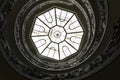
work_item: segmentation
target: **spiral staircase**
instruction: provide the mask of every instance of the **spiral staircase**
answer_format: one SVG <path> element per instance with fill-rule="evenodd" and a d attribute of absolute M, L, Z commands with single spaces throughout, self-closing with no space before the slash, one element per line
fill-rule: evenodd
<path fill-rule="evenodd" d="M 2 4 L 0 7 L 0 51 L 2 56 L 13 69 L 20 74 L 25 77 L 29 79 L 36 80 L 80 80 L 85 78 L 101 70 L 119 56 L 120 50 L 120 22 L 119 15 L 116 17 L 119 19 L 115 20 L 111 15 L 111 11 L 110 7 L 109 0 L 3 0 Z"/>

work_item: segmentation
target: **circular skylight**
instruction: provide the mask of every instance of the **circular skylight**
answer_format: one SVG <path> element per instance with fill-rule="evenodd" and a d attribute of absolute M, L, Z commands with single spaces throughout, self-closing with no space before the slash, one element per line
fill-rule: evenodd
<path fill-rule="evenodd" d="M 57 60 L 61 60 L 75 53 L 79 50 L 80 45 L 83 34 L 83 30 L 80 23 L 75 14 L 76 13 L 72 13 L 72 12 L 57 8 L 52 8 L 52 9 L 36 17 L 33 27 L 32 34 L 31 32 L 31 37 L 40 55 L 44 56 Z"/>

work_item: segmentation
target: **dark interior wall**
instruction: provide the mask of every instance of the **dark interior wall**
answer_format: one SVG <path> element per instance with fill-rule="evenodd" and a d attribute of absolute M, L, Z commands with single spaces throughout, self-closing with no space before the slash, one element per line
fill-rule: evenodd
<path fill-rule="evenodd" d="M 109 65 L 102 70 L 91 76 L 83 80 L 120 80 L 120 75 L 119 77 L 120 71 L 120 56 L 116 59 Z M 1 52 L 0 55 L 0 80 L 28 80 L 28 79 L 19 74 L 13 69 L 11 68 L 2 56 Z M 120 0 L 108 0 L 109 6 L 109 17 L 110 25 L 113 25 L 117 22 L 118 18 L 119 16 L 120 18 Z M 0 0 L 0 5 L 3 3 L 1 2 L 5 0 Z"/>
<path fill-rule="evenodd" d="M 119 57 L 115 60 L 109 65 L 102 70 L 91 76 L 83 80 L 120 80 L 120 75 L 119 77 L 120 73 L 120 57 Z M 0 53 L 0 80 L 28 80 L 28 79 L 20 75 L 10 67 L 6 61 L 4 59 Z"/>

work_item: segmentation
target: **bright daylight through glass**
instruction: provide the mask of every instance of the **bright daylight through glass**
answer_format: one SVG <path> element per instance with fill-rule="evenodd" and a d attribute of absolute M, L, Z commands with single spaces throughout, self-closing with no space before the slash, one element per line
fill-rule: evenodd
<path fill-rule="evenodd" d="M 36 17 L 35 24 L 34 24 L 32 32 L 31 37 L 35 45 L 39 52 L 39 54 L 40 54 L 47 57 L 58 60 L 61 60 L 65 58 L 78 51 L 79 49 L 80 44 L 83 34 L 83 30 L 80 24 L 80 23 L 74 13 L 61 9 L 56 8 L 52 8 L 52 9 Z"/>

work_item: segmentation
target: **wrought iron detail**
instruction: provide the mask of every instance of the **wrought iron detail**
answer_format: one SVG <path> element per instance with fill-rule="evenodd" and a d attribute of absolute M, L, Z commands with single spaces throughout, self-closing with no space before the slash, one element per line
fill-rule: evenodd
<path fill-rule="evenodd" d="M 33 31 L 32 29 L 31 37 L 40 54 L 44 56 L 45 56 L 58 60 L 64 59 L 66 57 L 78 51 L 83 34 L 84 31 L 83 30 L 78 20 L 77 21 L 77 17 L 74 15 L 75 14 L 61 9 L 55 8 L 54 8 L 50 10 L 49 11 L 37 16 L 35 22 L 33 26 Z"/>

